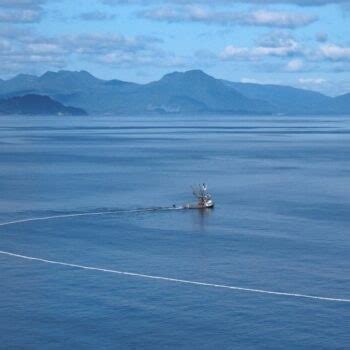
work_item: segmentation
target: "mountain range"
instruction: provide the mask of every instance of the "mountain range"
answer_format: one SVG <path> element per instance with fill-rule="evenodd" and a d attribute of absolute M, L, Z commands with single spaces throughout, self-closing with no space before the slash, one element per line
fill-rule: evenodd
<path fill-rule="evenodd" d="M 91 114 L 141 114 L 154 113 L 173 114 L 177 113 L 206 114 L 247 114 L 251 115 L 262 114 L 302 114 L 306 115 L 323 114 L 350 114 L 350 94 L 343 95 L 333 98 L 317 92 L 280 85 L 268 85 L 232 82 L 215 78 L 199 70 L 193 70 L 185 72 L 174 72 L 166 75 L 160 80 L 145 84 L 140 84 L 118 80 L 105 80 L 99 79 L 85 71 L 69 71 L 47 72 L 40 76 L 20 74 L 10 80 L 0 80 L 0 99 L 23 96 L 30 94 L 45 95 L 62 104 L 76 107 Z"/>

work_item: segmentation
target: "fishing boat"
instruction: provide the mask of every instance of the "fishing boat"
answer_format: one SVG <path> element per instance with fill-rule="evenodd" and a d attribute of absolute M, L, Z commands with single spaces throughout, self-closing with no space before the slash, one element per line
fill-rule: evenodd
<path fill-rule="evenodd" d="M 186 203 L 185 208 L 192 209 L 202 209 L 213 208 L 214 206 L 214 201 L 213 201 L 211 196 L 208 191 L 207 186 L 204 182 L 203 184 L 196 187 L 192 187 L 193 193 L 193 194 L 197 199 L 197 203 L 193 204 L 187 204 Z"/>

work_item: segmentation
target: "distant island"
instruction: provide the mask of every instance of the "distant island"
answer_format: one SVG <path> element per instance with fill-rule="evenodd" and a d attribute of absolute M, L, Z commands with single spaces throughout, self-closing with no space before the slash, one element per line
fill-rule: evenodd
<path fill-rule="evenodd" d="M 20 74 L 10 80 L 0 80 L 0 114 L 33 114 L 76 115 L 93 114 L 104 115 L 177 114 L 220 114 L 243 115 L 291 115 L 296 114 L 311 115 L 332 114 L 343 115 L 350 114 L 350 93 L 335 98 L 316 92 L 287 86 L 240 83 L 217 79 L 199 70 L 193 70 L 185 72 L 174 72 L 166 75 L 159 80 L 146 84 L 140 84 L 116 80 L 105 80 L 99 79 L 85 71 L 69 71 L 47 72 L 40 76 Z"/>
<path fill-rule="evenodd" d="M 88 115 L 83 109 L 69 106 L 65 106 L 59 102 L 55 101 L 48 96 L 44 96 L 32 94 L 26 95 L 6 98 L 4 99 L 0 99 L 0 115 L 48 115 L 71 116 L 75 115 L 79 116 Z"/>

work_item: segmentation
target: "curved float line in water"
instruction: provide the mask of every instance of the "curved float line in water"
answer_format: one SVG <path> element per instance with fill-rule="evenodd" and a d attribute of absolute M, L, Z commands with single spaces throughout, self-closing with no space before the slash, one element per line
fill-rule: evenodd
<path fill-rule="evenodd" d="M 54 215 L 45 217 L 30 218 L 0 223 L 0 226 L 4 226 L 16 224 L 29 222 L 36 221 L 42 221 L 56 219 L 75 217 L 87 216 L 108 215 L 122 213 L 142 212 L 155 211 L 163 211 L 178 210 L 182 210 L 186 208 L 182 207 L 160 207 L 158 208 L 151 208 L 123 210 L 106 211 L 100 212 L 87 212 L 71 214 Z"/>
<path fill-rule="evenodd" d="M 217 284 L 172 278 L 159 276 L 136 273 L 95 267 L 62 262 L 27 256 L 22 255 L 4 251 L 0 251 L 0 254 L 23 259 L 28 260 L 41 262 L 49 264 L 59 265 L 74 268 L 95 271 L 116 274 L 137 277 L 141 278 L 165 281 L 186 284 L 201 286 L 218 288 L 242 291 L 264 294 L 292 297 L 311 299 L 321 300 L 325 301 L 344 302 L 350 302 L 350 299 L 334 298 L 309 295 L 294 293 L 281 292 L 264 290 L 247 288 L 240 287 L 227 285 Z"/>
<path fill-rule="evenodd" d="M 63 266 L 87 270 L 103 272 L 149 279 L 165 281 L 177 283 L 193 285 L 209 287 L 256 293 L 274 295 L 317 300 L 350 303 L 350 299 L 326 297 L 310 295 L 295 293 L 281 292 L 248 288 L 203 282 L 187 280 L 151 275 L 100 268 L 91 266 L 87 266 L 50 260 L 22 255 L 0 250 L 0 254 L 13 257 L 50 264 Z M 25 219 L 2 223 L 0 223 L 0 226 L 5 226 L 20 223 L 45 220 L 84 216 L 104 215 L 128 212 L 141 212 L 167 210 L 177 210 L 186 209 L 183 207 L 168 208 L 151 208 L 145 209 L 123 210 L 116 211 L 94 212 L 71 214 L 57 215 L 45 217 Z"/>

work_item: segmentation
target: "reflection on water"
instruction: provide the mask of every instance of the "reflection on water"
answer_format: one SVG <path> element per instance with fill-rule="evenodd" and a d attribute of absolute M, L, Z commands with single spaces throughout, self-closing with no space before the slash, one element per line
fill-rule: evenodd
<path fill-rule="evenodd" d="M 203 209 L 191 209 L 194 213 L 192 214 L 194 230 L 205 231 L 207 226 L 208 226 L 210 221 L 210 217 L 214 214 L 215 209 L 213 208 L 205 208 Z"/>

